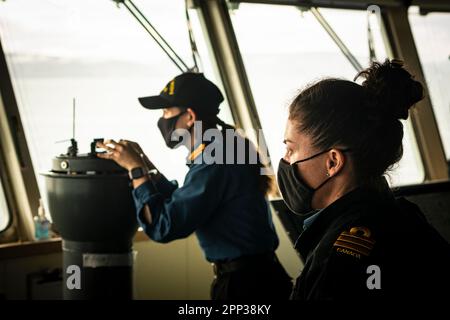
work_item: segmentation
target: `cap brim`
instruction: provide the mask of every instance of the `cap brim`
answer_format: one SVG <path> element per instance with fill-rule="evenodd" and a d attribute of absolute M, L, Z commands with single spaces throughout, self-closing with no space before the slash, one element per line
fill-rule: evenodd
<path fill-rule="evenodd" d="M 161 109 L 173 106 L 171 102 L 165 98 L 160 96 L 150 96 L 148 97 L 142 97 L 138 98 L 138 99 L 140 103 L 144 108 L 151 109 Z"/>

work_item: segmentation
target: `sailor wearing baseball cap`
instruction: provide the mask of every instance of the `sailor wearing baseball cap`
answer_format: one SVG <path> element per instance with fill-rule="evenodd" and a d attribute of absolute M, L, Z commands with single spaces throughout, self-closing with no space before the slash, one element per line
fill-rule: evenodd
<path fill-rule="evenodd" d="M 177 122 L 183 115 L 192 119 L 204 122 L 204 126 L 215 127 L 216 123 L 225 128 L 232 128 L 232 126 L 227 125 L 217 117 L 220 104 L 224 101 L 224 97 L 216 85 L 204 77 L 203 73 L 183 73 L 172 80 L 166 85 L 159 95 L 139 98 L 139 101 L 144 108 L 151 109 L 164 109 L 168 112 L 164 113 L 170 116 L 174 111 L 178 115 L 168 118 L 164 116 L 158 121 L 158 126 L 168 147 L 173 148 L 179 145 L 178 141 L 172 137 Z M 178 129 L 188 129 L 188 126 L 182 126 Z M 178 107 L 175 109 L 169 110 L 173 107 Z"/>
<path fill-rule="evenodd" d="M 273 223 L 266 196 L 270 189 L 271 183 L 270 177 L 260 174 L 262 163 L 252 164 L 208 164 L 200 160 L 206 145 L 203 141 L 197 141 L 197 134 L 191 134 L 189 170 L 182 187 L 166 179 L 143 153 L 137 143 L 122 140 L 117 143 L 110 140 L 100 145 L 110 152 L 102 156 L 114 160 L 129 171 L 134 187 L 133 194 L 139 223 L 149 237 L 155 241 L 164 243 L 183 238 L 195 233 L 207 260 L 212 263 L 215 276 L 211 290 L 211 299 L 236 299 L 241 298 L 288 299 L 292 288 L 291 280 L 275 255 L 279 242 Z M 163 109 L 163 114 L 158 122 L 158 126 L 168 147 L 172 148 L 178 145 L 178 141 L 172 141 L 172 135 L 176 129 L 185 129 L 190 132 L 194 131 L 194 121 L 202 121 L 202 130 L 216 129 L 225 137 L 224 129 L 234 128 L 226 124 L 217 117 L 220 105 L 224 99 L 219 89 L 201 73 L 185 73 L 176 77 L 167 84 L 159 95 L 139 98 L 140 103 L 147 109 Z M 223 130 L 217 129 L 218 124 Z M 243 138 L 250 145 L 249 141 Z"/>

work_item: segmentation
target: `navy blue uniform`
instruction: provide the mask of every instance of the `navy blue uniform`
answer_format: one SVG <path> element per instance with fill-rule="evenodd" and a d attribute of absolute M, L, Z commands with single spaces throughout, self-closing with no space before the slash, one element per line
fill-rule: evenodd
<path fill-rule="evenodd" d="M 155 241 L 165 243 L 178 239 L 184 238 L 195 232 L 208 261 L 232 260 L 241 256 L 272 252 L 277 248 L 279 241 L 276 234 L 267 202 L 263 194 L 259 191 L 257 177 L 251 174 L 245 165 L 233 165 L 205 164 L 190 164 L 183 187 L 179 188 L 173 183 L 162 177 L 153 186 L 151 180 L 136 188 L 133 193 L 140 223 L 147 235 Z M 152 224 L 145 223 L 140 214 L 145 203 L 149 206 L 152 216 Z"/>
<path fill-rule="evenodd" d="M 272 220 L 267 200 L 259 187 L 259 176 L 248 165 L 230 164 L 225 165 L 219 164 L 191 163 L 183 185 L 179 187 L 162 176 L 146 182 L 134 190 L 133 194 L 137 210 L 138 220 L 148 236 L 155 241 L 164 243 L 186 237 L 195 232 L 207 260 L 219 264 L 243 259 L 257 261 L 247 257 L 258 257 L 258 264 L 261 270 L 265 268 L 261 265 L 269 263 L 270 267 L 267 272 L 273 274 L 274 252 L 279 243 Z M 247 280 L 239 281 L 239 286 L 233 291 L 243 294 L 243 297 L 255 296 L 255 291 L 266 292 L 273 286 L 267 286 L 260 278 L 258 282 L 266 286 L 266 290 L 255 289 L 255 283 L 251 284 L 251 288 L 246 291 L 246 284 L 253 281 L 251 276 Z M 238 268 L 231 269 L 221 274 L 219 278 L 229 283 L 230 273 L 236 275 L 244 269 L 255 268 L 255 263 L 251 264 L 245 263 L 249 268 L 243 268 L 244 263 L 240 263 Z M 216 278 L 213 298 L 222 299 L 238 297 L 230 293 L 230 283 L 226 285 L 226 292 L 217 288 Z M 149 206 L 152 217 L 152 223 L 148 224 L 142 217 L 142 210 L 145 205 Z M 282 281 L 290 281 L 283 268 Z M 272 259 L 267 261 L 259 258 L 272 254 Z M 276 269 L 282 269 L 281 265 L 276 261 Z M 285 295 L 289 297 L 290 288 L 285 290 Z M 225 283 L 221 280 L 220 287 Z"/>
<path fill-rule="evenodd" d="M 450 287 L 450 245 L 428 223 L 418 207 L 405 199 L 395 199 L 388 189 L 382 192 L 365 188 L 359 188 L 345 195 L 315 215 L 298 239 L 296 246 L 305 264 L 304 268 L 296 283 L 292 298 L 303 300 L 340 300 L 353 301 L 361 299 L 444 299 L 446 290 Z"/>

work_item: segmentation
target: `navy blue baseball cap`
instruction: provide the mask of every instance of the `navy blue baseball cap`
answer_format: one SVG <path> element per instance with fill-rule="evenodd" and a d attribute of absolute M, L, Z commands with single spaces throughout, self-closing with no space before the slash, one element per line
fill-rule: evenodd
<path fill-rule="evenodd" d="M 166 85 L 159 95 L 138 98 L 139 102 L 144 108 L 151 109 L 161 109 L 171 107 L 190 108 L 200 115 L 210 116 L 219 114 L 219 105 L 225 100 L 218 87 L 204 76 L 203 73 L 196 73 L 188 72 L 177 76 Z"/>

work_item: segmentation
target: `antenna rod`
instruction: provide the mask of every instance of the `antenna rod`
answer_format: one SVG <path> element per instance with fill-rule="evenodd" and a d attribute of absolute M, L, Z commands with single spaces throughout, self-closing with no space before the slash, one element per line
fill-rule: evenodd
<path fill-rule="evenodd" d="M 72 118 L 73 122 L 73 133 L 72 138 L 75 139 L 75 127 L 76 119 L 75 121 L 76 113 L 76 99 L 74 96 L 73 101 L 73 120 Z"/>

